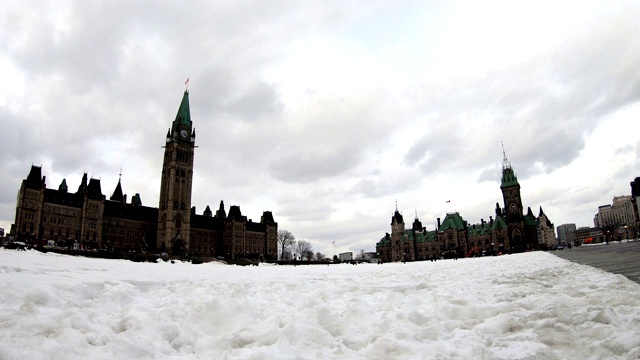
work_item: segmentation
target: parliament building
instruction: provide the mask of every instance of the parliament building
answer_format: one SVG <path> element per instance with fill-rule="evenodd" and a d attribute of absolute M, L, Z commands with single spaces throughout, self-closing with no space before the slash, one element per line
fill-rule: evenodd
<path fill-rule="evenodd" d="M 100 179 L 88 179 L 86 172 L 76 192 L 69 192 L 65 178 L 56 189 L 47 188 L 41 167 L 32 166 L 27 178 L 23 180 L 18 193 L 15 222 L 12 227 L 12 233 L 18 241 L 44 245 L 53 243 L 67 247 L 85 250 L 99 249 L 114 252 L 137 252 L 141 251 L 166 252 L 175 256 L 220 257 L 231 259 L 243 257 L 271 261 L 277 259 L 277 233 L 278 225 L 270 211 L 264 211 L 259 222 L 254 222 L 242 214 L 239 206 L 233 205 L 226 211 L 222 200 L 214 214 L 208 205 L 200 216 L 191 205 L 194 149 L 196 136 L 190 114 L 188 91 L 185 91 L 175 119 L 166 135 L 158 208 L 143 206 L 140 195 L 135 193 L 129 201 L 123 192 L 120 178 L 109 199 L 103 194 Z"/>
<path fill-rule="evenodd" d="M 530 207 L 525 215 L 520 192 L 520 186 L 514 171 L 505 155 L 503 160 L 501 186 L 504 208 L 496 202 L 495 217 L 489 215 L 489 221 L 482 220 L 476 224 L 470 224 L 457 212 L 447 213 L 443 220 L 437 218 L 437 228 L 428 232 L 417 216 L 410 228 L 406 228 L 403 216 L 396 208 L 391 220 L 391 234 L 387 233 L 376 245 L 376 251 L 380 259 L 385 262 L 400 261 L 416 261 L 433 259 L 527 251 L 532 249 L 545 248 L 552 237 L 555 242 L 554 227 L 540 206 L 538 218 L 533 213 Z"/>

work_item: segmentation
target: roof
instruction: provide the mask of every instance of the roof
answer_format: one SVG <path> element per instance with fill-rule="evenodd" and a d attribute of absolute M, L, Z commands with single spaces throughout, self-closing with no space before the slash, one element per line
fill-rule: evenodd
<path fill-rule="evenodd" d="M 119 201 L 105 200 L 104 207 L 104 217 L 108 217 L 126 219 L 146 222 L 152 224 L 157 224 L 158 218 L 158 209 L 156 208 L 135 205 L 124 203 Z"/>
<path fill-rule="evenodd" d="M 493 222 L 491 226 L 491 230 L 496 230 L 507 229 L 508 227 L 504 217 L 502 216 L 497 216 L 495 220 Z"/>
<path fill-rule="evenodd" d="M 70 193 L 63 191 L 52 189 L 44 189 L 44 202 L 59 205 L 61 205 L 78 208 L 82 208 L 84 200 L 83 194 Z"/>
<path fill-rule="evenodd" d="M 110 200 L 116 201 L 120 201 L 120 202 L 124 201 L 124 197 L 121 185 L 121 181 L 119 180 L 117 185 L 111 197 L 110 196 Z"/>
<path fill-rule="evenodd" d="M 404 224 L 403 216 L 401 215 L 397 209 L 396 209 L 394 214 L 392 217 L 392 225 L 395 224 Z"/>
<path fill-rule="evenodd" d="M 232 205 L 230 208 L 227 218 L 239 221 L 246 221 L 246 217 L 242 216 L 240 208 L 238 205 Z"/>
<path fill-rule="evenodd" d="M 503 169 L 501 181 L 501 188 L 509 187 L 514 186 L 519 186 L 519 184 L 516 176 L 515 173 L 511 167 L 505 167 Z"/>
<path fill-rule="evenodd" d="M 530 207 L 529 206 L 527 214 L 524 217 L 525 226 L 537 226 L 538 224 L 536 217 L 534 216 Z"/>
<path fill-rule="evenodd" d="M 488 223 L 483 223 L 470 225 L 467 227 L 468 231 L 470 237 L 486 235 L 490 234 L 492 223 Z"/>
<path fill-rule="evenodd" d="M 261 219 L 261 223 L 268 224 L 275 224 L 275 219 L 274 221 L 273 215 L 271 211 L 264 211 L 262 216 Z"/>
<path fill-rule="evenodd" d="M 438 241 L 437 240 L 436 230 L 428 231 L 423 231 L 405 230 L 402 236 L 402 241 L 416 241 L 416 243 L 429 243 Z M 379 240 L 376 244 L 376 246 L 390 246 L 390 236 L 388 239 L 386 235 Z"/>
<path fill-rule="evenodd" d="M 87 189 L 87 193 L 90 198 L 95 199 L 103 199 L 104 197 L 101 190 L 100 179 L 95 179 L 91 178 L 89 182 Z"/>
<path fill-rule="evenodd" d="M 41 171 L 41 167 L 36 166 L 32 165 L 31 169 L 28 176 L 26 180 L 27 185 L 33 186 L 36 187 L 42 187 L 44 182 L 42 176 Z"/>
<path fill-rule="evenodd" d="M 182 100 L 175 119 L 173 123 L 173 128 L 176 129 L 178 125 L 182 125 L 190 127 L 192 126 L 192 123 L 190 115 L 190 109 L 189 104 L 188 91 L 185 90 Z"/>
<path fill-rule="evenodd" d="M 454 229 L 461 230 L 465 229 L 466 225 L 466 221 L 461 217 L 459 213 L 456 212 L 452 213 L 447 213 L 438 230 L 441 232 L 451 228 Z"/>
<path fill-rule="evenodd" d="M 66 192 L 68 191 L 68 187 L 66 183 L 66 179 L 64 177 L 60 185 L 59 186 L 58 190 Z"/>

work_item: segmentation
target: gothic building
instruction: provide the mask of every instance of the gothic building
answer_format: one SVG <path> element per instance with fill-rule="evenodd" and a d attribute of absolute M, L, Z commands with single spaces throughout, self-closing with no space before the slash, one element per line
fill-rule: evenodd
<path fill-rule="evenodd" d="M 496 202 L 495 217 L 490 216 L 488 223 L 483 219 L 478 224 L 470 224 L 457 212 L 447 213 L 444 219 L 437 218 L 436 230 L 427 231 L 418 218 L 417 214 L 410 229 L 405 229 L 404 217 L 398 210 L 397 205 L 391 220 L 391 234 L 387 233 L 376 245 L 376 251 L 382 261 L 404 261 L 427 260 L 433 258 L 461 256 L 471 256 L 482 253 L 520 252 L 540 247 L 539 238 L 546 239 L 549 235 L 549 229 L 553 235 L 553 226 L 541 208 L 537 219 L 532 212 L 530 207 L 524 215 L 519 185 L 516 175 L 505 155 L 503 159 L 501 186 L 504 208 Z"/>
<path fill-rule="evenodd" d="M 15 221 L 12 232 L 18 240 L 46 244 L 50 241 L 87 250 L 96 249 L 107 249 L 111 251 L 156 251 L 179 255 L 234 258 L 245 257 L 275 260 L 277 255 L 277 225 L 271 212 L 264 211 L 259 222 L 254 222 L 242 214 L 239 205 L 231 206 L 227 215 L 222 201 L 214 215 L 208 205 L 202 215 L 198 215 L 191 205 L 194 149 L 196 136 L 190 114 L 188 91 L 185 91 L 176 117 L 167 133 L 165 143 L 158 208 L 143 206 L 140 195 L 136 194 L 127 203 L 127 196 L 123 192 L 120 178 L 109 200 L 102 192 L 100 179 L 88 179 L 85 173 L 76 192 L 69 192 L 64 178 L 58 189 L 46 188 L 46 177 L 42 175 L 42 167 L 32 166 L 28 176 L 24 179 L 18 192 Z"/>

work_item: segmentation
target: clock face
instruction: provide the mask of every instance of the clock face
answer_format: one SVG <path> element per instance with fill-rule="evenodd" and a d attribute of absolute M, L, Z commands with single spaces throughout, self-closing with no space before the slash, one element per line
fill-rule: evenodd
<path fill-rule="evenodd" d="M 186 138 L 187 136 L 187 131 L 183 129 L 183 130 L 180 131 L 180 135 L 182 138 Z"/>

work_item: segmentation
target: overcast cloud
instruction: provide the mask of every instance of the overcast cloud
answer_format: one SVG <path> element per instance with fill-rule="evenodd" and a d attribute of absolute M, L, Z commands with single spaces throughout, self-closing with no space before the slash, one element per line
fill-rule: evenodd
<path fill-rule="evenodd" d="M 371 251 L 388 228 L 396 202 L 410 224 L 416 213 L 429 229 L 448 211 L 457 211 L 472 224 L 492 215 L 496 202 L 502 202 L 499 186 L 502 157 L 501 141 L 521 183 L 523 202 L 537 213 L 540 206 L 557 226 L 566 222 L 589 227 L 599 205 L 610 203 L 613 196 L 630 193 L 629 182 L 639 175 L 640 87 L 640 5 L 636 2 L 546 2 L 250 1 L 187 2 L 163 1 L 64 1 L 48 2 L 5 1 L 0 4 L 0 122 L 5 130 L 1 143 L 0 226 L 8 230 L 14 221 L 16 194 L 31 165 L 42 165 L 48 188 L 57 188 L 64 177 L 73 192 L 84 174 L 101 179 L 103 192 L 109 197 L 116 186 L 121 167 L 123 191 L 130 196 L 140 192 L 144 206 L 157 206 L 164 138 L 180 103 L 185 81 L 189 76 L 190 105 L 197 143 L 192 203 L 200 214 L 206 206 L 240 205 L 244 214 L 258 222 L 263 210 L 272 210 L 279 226 L 312 243 L 315 250 L 331 254 L 334 239 L 337 251 Z"/>

